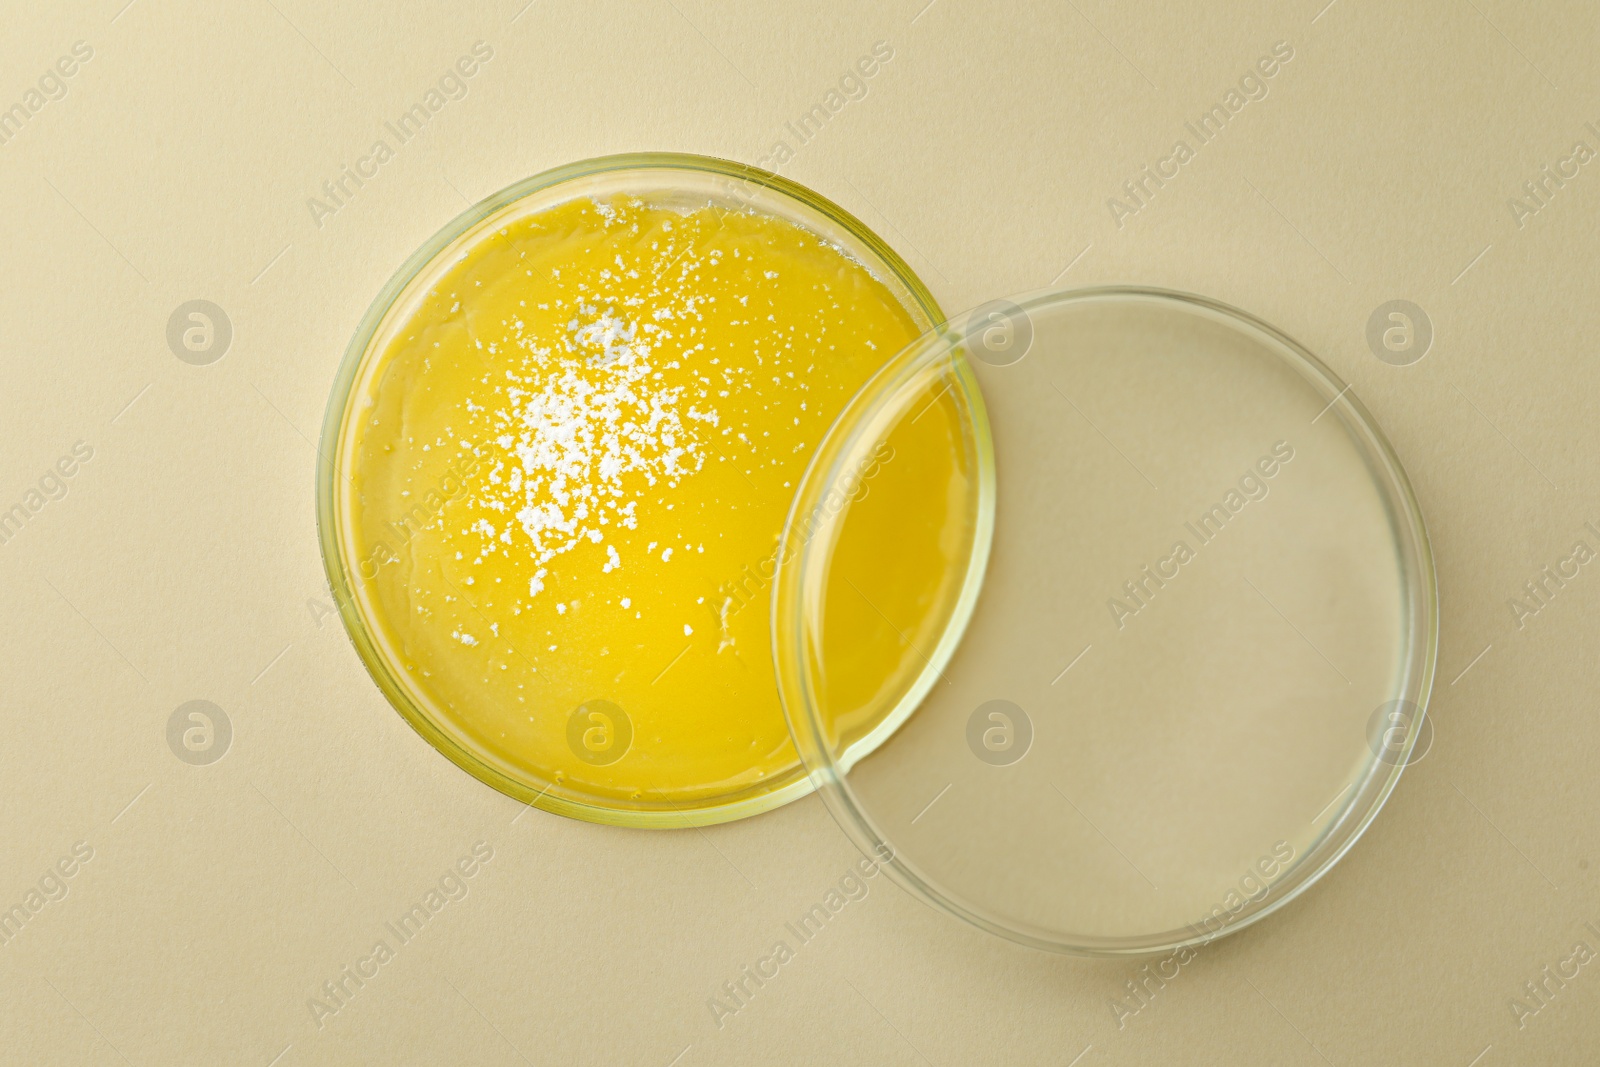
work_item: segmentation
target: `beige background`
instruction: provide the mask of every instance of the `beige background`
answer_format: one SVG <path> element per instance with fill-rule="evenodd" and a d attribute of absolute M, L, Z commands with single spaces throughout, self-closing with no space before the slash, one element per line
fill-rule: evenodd
<path fill-rule="evenodd" d="M 298 0 L 12 3 L 0 39 L 0 107 L 11 106 L 80 39 L 94 55 L 0 150 L 1 508 L 17 503 L 81 439 L 95 454 L 0 552 L 3 598 L 0 908 L 22 902 L 48 868 L 86 841 L 93 856 L 0 952 L 0 1061 L 22 1064 L 628 1063 L 654 1067 L 765 1063 L 1577 1064 L 1600 1058 L 1600 965 L 1590 964 L 1520 1029 L 1507 1002 L 1600 925 L 1596 607 L 1600 578 L 1587 568 L 1519 631 L 1506 601 L 1599 521 L 1594 293 L 1600 165 L 1589 164 L 1520 228 L 1506 201 L 1581 140 L 1600 150 L 1600 16 L 1592 5 L 1475 0 L 1132 3 L 831 2 L 807 9 L 689 0 L 401 5 L 382 13 Z M 861 215 L 914 263 L 949 310 L 1042 285 L 1135 281 L 1199 291 L 1242 306 L 1296 335 L 1355 386 L 1407 462 L 1435 537 L 1443 613 L 1434 751 L 1409 771 L 1377 824 L 1329 877 L 1281 914 L 1210 947 L 1120 1030 L 1107 1003 L 1138 968 L 1033 954 L 941 917 L 879 878 L 720 1030 L 705 1003 L 843 875 L 856 856 L 817 799 L 708 831 L 627 832 L 520 810 L 437 756 L 386 706 L 332 617 L 314 537 L 313 446 L 337 360 L 368 302 L 399 262 L 468 202 L 549 166 L 608 152 L 670 148 L 756 161 L 880 39 L 895 57 L 783 170 Z M 1281 39 L 1295 56 L 1217 138 L 1119 230 L 1105 202 Z M 478 840 L 495 850 L 469 887 L 319 1029 L 306 1004 Z M 316 225 L 306 203 L 480 39 L 494 57 L 339 213 Z M 1364 339 L 1368 314 L 1393 297 L 1420 303 L 1437 333 L 1427 358 L 1407 368 L 1380 363 Z M 219 303 L 235 328 L 226 357 L 203 368 L 179 362 L 164 340 L 168 315 L 194 297 Z M 209 767 L 180 763 L 165 741 L 168 716 L 189 699 L 213 700 L 233 723 L 231 749 Z"/>

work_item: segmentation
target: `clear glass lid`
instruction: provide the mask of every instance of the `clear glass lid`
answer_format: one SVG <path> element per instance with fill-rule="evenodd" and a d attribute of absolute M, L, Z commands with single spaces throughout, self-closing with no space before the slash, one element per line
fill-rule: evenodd
<path fill-rule="evenodd" d="M 1087 954 L 1146 953 L 1210 939 L 1263 916 L 1302 891 L 1345 852 L 1375 815 L 1413 753 L 1433 675 L 1437 611 L 1432 560 L 1423 523 L 1400 463 L 1352 391 L 1296 342 L 1236 309 L 1181 293 L 1124 288 L 1043 293 L 990 303 L 927 335 L 894 358 L 838 417 L 799 486 L 784 538 L 774 603 L 774 652 L 784 707 L 803 760 L 842 827 L 915 895 L 991 931 L 1037 947 Z M 847 575 L 864 558 L 945 559 L 945 581 L 924 588 L 919 618 L 937 618 L 935 629 L 887 617 Z M 878 618 L 932 667 L 893 692 L 844 684 L 864 619 Z M 943 523 L 897 519 L 895 482 L 946 498 Z M 955 432 L 924 431 L 933 404 L 960 414 Z M 888 740 L 866 745 L 850 724 L 871 722 Z"/>

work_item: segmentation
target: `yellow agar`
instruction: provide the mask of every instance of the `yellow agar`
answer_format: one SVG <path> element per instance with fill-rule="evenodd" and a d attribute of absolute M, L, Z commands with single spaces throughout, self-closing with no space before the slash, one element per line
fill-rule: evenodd
<path fill-rule="evenodd" d="M 620 197 L 564 203 L 480 235 L 377 336 L 356 398 L 343 475 L 352 498 L 347 548 L 359 573 L 367 624 L 421 704 L 475 748 L 561 796 L 620 810 L 668 805 L 692 810 L 761 795 L 803 778 L 776 695 L 770 647 L 770 589 L 778 537 L 799 476 L 835 414 L 876 369 L 920 332 L 906 310 L 869 270 L 815 234 L 775 215 L 705 206 L 686 210 Z M 851 592 L 827 599 L 828 700 L 846 737 L 866 736 L 929 664 L 961 539 L 968 471 L 953 398 L 933 393 L 927 409 L 842 479 L 853 515 L 828 581 Z"/>

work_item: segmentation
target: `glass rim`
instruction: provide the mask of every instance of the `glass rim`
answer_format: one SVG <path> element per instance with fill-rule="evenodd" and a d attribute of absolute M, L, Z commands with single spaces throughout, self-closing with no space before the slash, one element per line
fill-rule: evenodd
<path fill-rule="evenodd" d="M 318 443 L 316 482 L 318 540 L 326 578 L 342 623 L 366 671 L 390 705 L 429 745 L 476 779 L 525 804 L 568 817 L 601 824 L 647 828 L 703 826 L 736 820 L 776 808 L 811 792 L 815 783 L 802 762 L 785 774 L 791 780 L 750 795 L 710 803 L 661 801 L 661 807 L 617 807 L 553 795 L 549 784 L 542 790 L 482 758 L 417 702 L 396 674 L 358 603 L 359 567 L 351 568 L 338 484 L 354 390 L 382 327 L 414 283 L 452 244 L 506 209 L 534 195 L 568 183 L 630 171 L 692 172 L 727 179 L 730 196 L 749 191 L 790 199 L 819 216 L 875 257 L 865 267 L 886 272 L 898 298 L 923 330 L 936 329 L 945 317 L 932 293 L 902 257 L 860 219 L 817 192 L 780 175 L 743 163 L 703 155 L 669 152 L 639 152 L 594 157 L 545 170 L 498 190 L 455 215 L 406 259 L 371 300 L 347 345 L 331 385 Z"/>
<path fill-rule="evenodd" d="M 1040 290 L 1006 298 L 1025 311 L 1045 303 L 1146 302 L 1179 307 L 1231 325 L 1255 337 L 1322 394 L 1345 423 L 1395 524 L 1404 582 L 1406 628 L 1402 680 L 1395 690 L 1419 707 L 1402 745 L 1391 752 L 1392 762 L 1375 758 L 1334 820 L 1278 883 L 1282 891 L 1245 906 L 1218 931 L 1191 928 L 1133 936 L 1079 936 L 1001 919 L 943 889 L 896 850 L 892 841 L 848 782 L 856 757 L 835 753 L 806 675 L 814 655 L 807 629 L 816 609 L 807 594 L 820 587 L 812 573 L 826 562 L 826 537 L 814 537 L 789 549 L 798 517 L 808 513 L 819 491 L 825 491 L 898 392 L 923 369 L 960 356 L 965 334 L 946 322 L 897 354 L 853 399 L 820 442 L 796 490 L 784 534 L 774 586 L 772 636 L 780 695 L 796 746 L 835 821 L 865 855 L 887 857 L 882 864 L 896 882 L 920 901 L 998 936 L 1037 949 L 1084 957 L 1146 956 L 1202 944 L 1249 926 L 1294 900 L 1336 864 L 1368 828 L 1396 786 L 1423 729 L 1437 664 L 1438 596 L 1434 558 L 1419 502 L 1393 447 L 1353 390 L 1313 353 L 1278 328 L 1225 302 L 1182 291 L 1135 284 Z M 968 585 L 982 585 L 992 530 L 993 482 L 987 483 L 986 523 L 968 556 Z M 975 605 L 964 594 L 950 628 L 959 641 Z"/>

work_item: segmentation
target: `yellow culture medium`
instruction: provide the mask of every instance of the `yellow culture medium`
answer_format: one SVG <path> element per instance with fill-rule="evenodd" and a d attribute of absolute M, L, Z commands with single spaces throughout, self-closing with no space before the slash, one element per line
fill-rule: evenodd
<path fill-rule="evenodd" d="M 348 527 L 342 535 L 363 621 L 399 683 L 442 730 L 532 791 L 612 811 L 700 810 L 805 786 L 775 689 L 770 644 L 770 591 L 780 533 L 798 478 L 833 417 L 872 373 L 920 332 L 910 313 L 867 268 L 816 234 L 774 214 L 709 206 L 687 209 L 621 196 L 569 201 L 481 232 L 391 312 L 367 351 L 368 369 L 357 378 L 340 465 Z M 960 414 L 950 394 L 930 393 L 928 411 L 890 436 L 858 470 L 840 473 L 853 517 L 828 581 L 853 592 L 828 598 L 829 705 L 841 710 L 840 733 L 865 738 L 929 666 L 921 653 L 936 646 L 972 477 L 960 443 Z"/>

